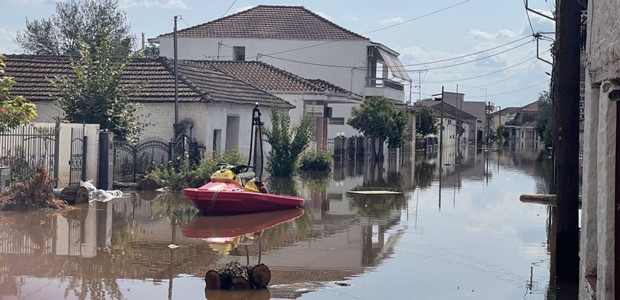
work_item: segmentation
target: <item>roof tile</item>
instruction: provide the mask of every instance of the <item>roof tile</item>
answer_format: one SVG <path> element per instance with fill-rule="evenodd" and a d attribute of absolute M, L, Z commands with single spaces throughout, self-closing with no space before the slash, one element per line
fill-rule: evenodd
<path fill-rule="evenodd" d="M 274 104 L 292 108 L 291 104 L 264 91 L 226 74 L 210 68 L 180 63 L 178 91 L 179 102 L 218 101 L 245 104 L 249 103 Z M 74 77 L 69 57 L 61 56 L 7 55 L 5 58 L 6 70 L 6 75 L 14 77 L 16 82 L 11 92 L 15 95 L 21 95 L 32 101 L 54 101 L 60 93 L 51 85 L 50 80 L 59 77 Z M 140 102 L 174 102 L 174 68 L 172 60 L 161 58 L 138 58 L 131 61 L 126 68 L 120 85 L 139 87 L 131 97 L 131 101 Z"/>
<path fill-rule="evenodd" d="M 202 24 L 177 31 L 177 37 L 194 38 L 260 38 L 283 39 L 324 40 L 369 40 L 367 38 L 344 28 L 309 10 L 302 6 L 282 6 L 260 5 L 250 9 Z M 160 37 L 172 37 L 172 33 L 161 34 Z"/>

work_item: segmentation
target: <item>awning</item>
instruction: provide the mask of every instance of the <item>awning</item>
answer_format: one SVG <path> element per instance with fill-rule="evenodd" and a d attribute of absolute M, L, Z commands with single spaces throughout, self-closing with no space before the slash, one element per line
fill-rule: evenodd
<path fill-rule="evenodd" d="M 400 61 L 397 56 L 391 54 L 384 50 L 379 47 L 377 47 L 382 58 L 385 63 L 389 68 L 394 76 L 410 82 L 411 79 Z"/>

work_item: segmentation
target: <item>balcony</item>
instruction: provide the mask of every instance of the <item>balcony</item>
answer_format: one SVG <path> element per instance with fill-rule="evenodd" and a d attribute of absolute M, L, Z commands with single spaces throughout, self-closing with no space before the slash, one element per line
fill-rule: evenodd
<path fill-rule="evenodd" d="M 364 90 L 365 96 L 377 96 L 386 97 L 393 100 L 404 101 L 404 85 L 398 82 L 389 79 L 383 78 L 374 78 L 370 77 L 366 79 L 366 86 Z"/>

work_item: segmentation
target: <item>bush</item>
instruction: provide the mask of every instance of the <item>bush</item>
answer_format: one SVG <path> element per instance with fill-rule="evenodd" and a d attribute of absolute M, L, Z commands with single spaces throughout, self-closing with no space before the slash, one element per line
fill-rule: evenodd
<path fill-rule="evenodd" d="M 298 164 L 299 166 L 299 170 L 306 171 L 331 171 L 332 158 L 331 153 L 327 150 L 311 150 L 303 153 L 299 158 Z"/>
<path fill-rule="evenodd" d="M 149 175 L 153 180 L 162 180 L 168 188 L 175 191 L 179 191 L 187 187 L 199 187 L 208 182 L 211 175 L 216 171 L 218 163 L 227 163 L 233 165 L 243 164 L 244 163 L 237 149 L 234 149 L 226 153 L 210 155 L 202 159 L 196 167 L 191 166 L 187 158 L 176 164 L 180 167 L 174 168 L 175 164 L 171 161 L 166 165 L 154 169 Z"/>
<path fill-rule="evenodd" d="M 290 128 L 290 118 L 288 114 L 274 109 L 271 114 L 272 128 L 265 130 L 265 135 L 272 148 L 267 158 L 267 169 L 273 177 L 290 177 L 295 170 L 295 163 L 300 155 L 307 147 L 310 143 L 312 135 L 313 125 L 312 118 L 308 115 L 303 116 L 298 126 Z"/>

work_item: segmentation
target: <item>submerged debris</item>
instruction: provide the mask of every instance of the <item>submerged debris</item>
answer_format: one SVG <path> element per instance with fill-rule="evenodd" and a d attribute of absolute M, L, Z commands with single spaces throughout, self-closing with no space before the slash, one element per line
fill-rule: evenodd
<path fill-rule="evenodd" d="M 53 179 L 50 178 L 46 168 L 42 166 L 38 166 L 35 172 L 31 178 L 21 182 L 14 183 L 7 188 L 0 196 L 0 210 L 24 210 L 31 209 L 52 208 L 57 209 L 65 207 L 69 205 L 64 201 L 55 199 L 53 192 Z"/>
<path fill-rule="evenodd" d="M 209 270 L 205 275 L 206 289 L 244 290 L 258 288 L 263 288 L 267 286 L 271 278 L 271 274 L 269 268 L 263 264 L 259 264 L 253 267 L 242 265 L 238 261 L 234 261 L 227 264 L 223 267 L 217 270 Z"/>

